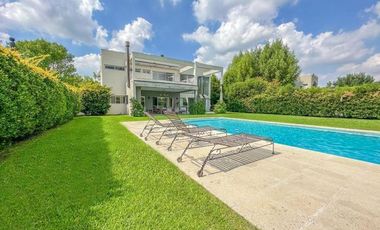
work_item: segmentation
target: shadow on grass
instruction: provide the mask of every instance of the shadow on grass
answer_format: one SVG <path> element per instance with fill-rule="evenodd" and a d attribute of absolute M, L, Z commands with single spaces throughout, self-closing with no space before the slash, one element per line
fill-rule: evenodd
<path fill-rule="evenodd" d="M 97 204 L 117 196 L 121 193 L 119 183 L 113 179 L 111 164 L 101 117 L 94 117 L 85 119 L 79 118 L 53 130 L 47 132 L 39 137 L 9 149 L 9 157 L 0 163 L 0 218 L 1 228 L 10 229 L 40 228 L 44 229 L 91 228 L 91 222 L 97 217 L 93 207 Z"/>

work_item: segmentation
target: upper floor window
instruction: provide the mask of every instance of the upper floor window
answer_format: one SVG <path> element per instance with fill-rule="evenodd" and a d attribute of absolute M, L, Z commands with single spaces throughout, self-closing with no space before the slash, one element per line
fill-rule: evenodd
<path fill-rule="evenodd" d="M 146 74 L 150 74 L 151 72 L 151 70 L 147 69 L 142 69 L 142 72 Z"/>
<path fill-rule="evenodd" d="M 141 71 L 141 69 L 140 68 L 136 68 L 135 71 L 136 72 L 140 73 Z"/>
<path fill-rule="evenodd" d="M 194 75 L 182 74 L 180 76 L 180 82 L 187 83 L 194 83 Z"/>
<path fill-rule="evenodd" d="M 154 80 L 169 81 L 174 81 L 174 73 L 170 73 L 162 72 L 153 71 L 153 78 Z"/>
<path fill-rule="evenodd" d="M 121 66 L 111 65 L 105 64 L 105 68 L 108 69 L 116 70 L 123 71 L 125 70 L 125 67 Z"/>

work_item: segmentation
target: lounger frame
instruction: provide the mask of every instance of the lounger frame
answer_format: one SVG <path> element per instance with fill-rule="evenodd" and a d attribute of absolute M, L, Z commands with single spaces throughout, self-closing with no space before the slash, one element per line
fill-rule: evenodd
<path fill-rule="evenodd" d="M 253 135 L 245 134 L 235 134 L 224 137 L 211 138 L 197 137 L 194 136 L 178 158 L 177 159 L 178 162 L 181 162 L 183 157 L 192 144 L 199 142 L 204 142 L 212 144 L 213 146 L 204 160 L 201 165 L 201 167 L 197 174 L 199 177 L 203 176 L 203 171 L 208 161 L 209 161 L 229 156 L 256 149 L 262 148 L 268 146 L 272 145 L 272 154 L 274 154 L 274 143 L 271 138 L 261 137 Z M 229 152 L 222 154 L 222 151 L 231 148 L 236 148 Z M 264 142 L 263 144 L 257 145 L 253 144 L 257 142 Z"/>

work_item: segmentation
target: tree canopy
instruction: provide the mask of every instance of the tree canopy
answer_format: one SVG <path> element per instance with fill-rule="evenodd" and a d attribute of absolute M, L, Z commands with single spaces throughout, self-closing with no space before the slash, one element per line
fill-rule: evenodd
<path fill-rule="evenodd" d="M 68 51 L 64 46 L 54 42 L 49 42 L 43 39 L 29 40 L 19 41 L 16 42 L 16 49 L 20 52 L 23 57 L 28 58 L 43 57 L 41 61 L 37 65 L 43 68 L 53 70 L 59 74 L 60 78 L 63 78 L 69 76 L 73 76 L 76 71 L 73 61 L 74 56 L 68 52 Z"/>
<path fill-rule="evenodd" d="M 327 85 L 329 87 L 336 87 L 353 86 L 367 84 L 372 83 L 375 81 L 374 77 L 368 74 L 362 73 L 350 73 L 345 76 L 341 77 L 337 77 L 339 78 L 335 81 L 333 82 L 328 82 Z"/>
<path fill-rule="evenodd" d="M 257 48 L 253 50 L 245 52 L 241 52 L 233 58 L 232 62 L 229 66 L 224 77 L 224 84 L 227 86 L 233 83 L 239 82 L 243 82 L 248 79 L 260 77 L 265 80 L 270 81 L 276 81 L 283 85 L 289 84 L 294 85 L 294 82 L 299 75 L 301 70 L 298 64 L 298 61 L 294 53 L 280 40 L 277 40 L 271 43 L 267 43 L 263 48 Z"/>

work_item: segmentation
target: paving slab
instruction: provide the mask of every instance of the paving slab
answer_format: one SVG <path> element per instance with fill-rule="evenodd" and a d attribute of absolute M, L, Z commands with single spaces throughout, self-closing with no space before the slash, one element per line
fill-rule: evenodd
<path fill-rule="evenodd" d="M 279 144 L 275 144 L 275 155 L 271 155 L 271 147 L 251 151 L 213 161 L 207 164 L 203 178 L 196 175 L 200 165 L 211 147 L 207 146 L 190 149 L 182 162 L 178 163 L 177 159 L 188 142 L 185 137 L 174 144 L 172 152 L 166 149 L 172 139 L 163 137 L 161 145 L 155 145 L 160 133 L 155 133 L 146 141 L 138 136 L 147 122 L 127 122 L 121 123 L 130 131 L 140 138 L 193 179 L 253 224 L 261 229 L 380 229 L 380 165 L 360 161 Z"/>

